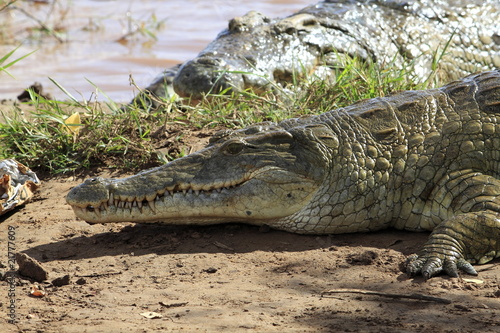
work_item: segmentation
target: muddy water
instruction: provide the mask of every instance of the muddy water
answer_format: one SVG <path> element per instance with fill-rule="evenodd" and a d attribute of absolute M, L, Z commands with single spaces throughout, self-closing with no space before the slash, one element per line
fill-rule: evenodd
<path fill-rule="evenodd" d="M 48 3 L 22 1 L 0 12 L 0 57 L 21 44 L 12 59 L 36 50 L 36 52 L 9 69 L 14 78 L 0 72 L 0 99 L 11 99 L 16 97 L 22 90 L 36 81 L 41 82 L 47 92 L 58 98 L 66 97 L 48 78 L 56 80 L 78 99 L 95 99 L 96 89 L 90 81 L 112 99 L 119 102 L 129 101 L 136 91 L 130 84 L 129 78 L 130 74 L 138 86 L 144 87 L 163 69 L 192 58 L 225 28 L 230 18 L 243 15 L 253 9 L 271 17 L 286 16 L 314 2 L 314 0 L 163 0 L 80 0 L 74 1 L 52 0 Z M 56 36 L 40 32 L 42 25 L 58 30 Z M 106 100 L 105 96 L 98 91 L 98 100 Z M 148 36 L 146 31 L 150 32 L 155 38 Z"/>

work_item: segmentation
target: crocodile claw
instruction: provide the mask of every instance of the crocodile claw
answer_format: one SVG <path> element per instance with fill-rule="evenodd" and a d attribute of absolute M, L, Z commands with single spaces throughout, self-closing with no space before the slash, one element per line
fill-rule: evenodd
<path fill-rule="evenodd" d="M 443 258 L 428 253 L 424 253 L 419 255 L 414 254 L 409 256 L 406 262 L 406 271 L 411 277 L 421 273 L 426 280 L 442 272 L 443 272 L 452 277 L 458 277 L 460 270 L 471 275 L 478 275 L 477 271 L 474 268 L 469 262 L 462 258 L 457 258 L 453 256 L 447 256 Z"/>

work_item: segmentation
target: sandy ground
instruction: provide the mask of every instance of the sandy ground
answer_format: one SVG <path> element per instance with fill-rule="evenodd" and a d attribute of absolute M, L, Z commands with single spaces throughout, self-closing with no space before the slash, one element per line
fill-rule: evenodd
<path fill-rule="evenodd" d="M 418 250 L 429 235 L 389 230 L 371 234 L 304 236 L 243 225 L 232 224 L 203 227 L 130 224 L 91 225 L 75 218 L 72 211 L 63 198 L 69 189 L 79 183 L 81 179 L 50 179 L 44 181 L 34 201 L 6 216 L 1 217 L 0 229 L 1 243 L 0 272 L 7 272 L 6 234 L 9 226 L 16 226 L 16 249 L 40 261 L 49 274 L 49 281 L 68 274 L 71 279 L 68 285 L 56 287 L 50 281 L 39 284 L 47 294 L 39 299 L 29 295 L 33 280 L 20 278 L 15 289 L 17 324 L 8 324 L 8 283 L 1 280 L 0 331 L 5 332 L 163 332 L 169 331 L 230 332 L 248 331 L 262 332 L 500 332 L 500 266 L 497 262 L 477 267 L 480 272 L 478 277 L 465 276 L 461 279 L 440 276 L 426 282 L 419 278 L 408 278 L 400 268 L 405 256 Z M 433 296 L 449 302 L 429 301 L 401 297 L 413 294 Z M 381 295 L 370 295 L 351 293 L 358 289 L 377 292 Z M 143 314 L 150 312 L 157 318 L 146 318 Z M 343 293 L 327 294 L 328 290 L 337 290 Z"/>

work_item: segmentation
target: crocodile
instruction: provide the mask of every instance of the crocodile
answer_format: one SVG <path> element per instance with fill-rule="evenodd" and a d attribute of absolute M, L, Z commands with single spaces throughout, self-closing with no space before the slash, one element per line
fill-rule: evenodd
<path fill-rule="evenodd" d="M 403 92 L 389 96 L 360 101 L 350 106 L 318 115 L 287 119 L 278 123 L 263 122 L 239 130 L 224 130 L 215 134 L 204 149 L 160 166 L 123 179 L 92 178 L 73 188 L 65 197 L 78 217 L 91 223 L 126 222 L 159 222 L 167 224 L 210 224 L 230 222 L 242 222 L 302 234 L 335 234 L 374 231 L 391 227 L 411 231 L 433 231 L 422 250 L 408 259 L 407 270 L 409 274 L 423 274 L 427 279 L 441 272 L 457 277 L 460 269 L 471 274 L 477 274 L 471 263 L 485 263 L 500 255 L 500 69 L 468 76 L 438 89 Z"/>
<path fill-rule="evenodd" d="M 272 19 L 256 11 L 252 11 L 241 17 L 236 17 L 229 21 L 228 28 L 222 31 L 197 57 L 158 75 L 145 90 L 163 98 L 175 91 L 179 96 L 200 99 L 203 94 L 239 91 L 250 89 L 257 93 L 273 90 L 286 91 L 283 87 L 301 77 L 320 78 L 326 82 L 335 82 L 335 73 L 342 69 L 350 58 L 357 58 L 364 62 L 403 68 L 410 62 L 411 73 L 415 81 L 422 81 L 429 77 L 439 61 L 438 73 L 442 82 L 448 82 L 478 71 L 485 71 L 500 67 L 500 26 L 497 21 L 500 14 L 500 1 L 493 0 L 331 0 L 309 6 L 288 17 Z"/>

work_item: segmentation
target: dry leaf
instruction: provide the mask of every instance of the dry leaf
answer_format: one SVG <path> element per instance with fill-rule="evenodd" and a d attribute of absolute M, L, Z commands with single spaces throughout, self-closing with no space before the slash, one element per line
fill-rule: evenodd
<path fill-rule="evenodd" d="M 78 133 L 82 126 L 80 116 L 81 115 L 77 112 L 68 117 L 64 122 L 65 123 L 64 130 L 69 134 L 78 134 Z"/>
<path fill-rule="evenodd" d="M 472 279 L 464 278 L 462 279 L 464 282 L 468 282 L 478 284 L 483 284 L 484 282 L 484 281 L 477 279 Z"/>
<path fill-rule="evenodd" d="M 31 198 L 40 185 L 40 181 L 34 172 L 22 164 L 13 159 L 7 159 L 0 161 L 0 215 L 1 215 L 17 206 L 27 203 Z"/>

